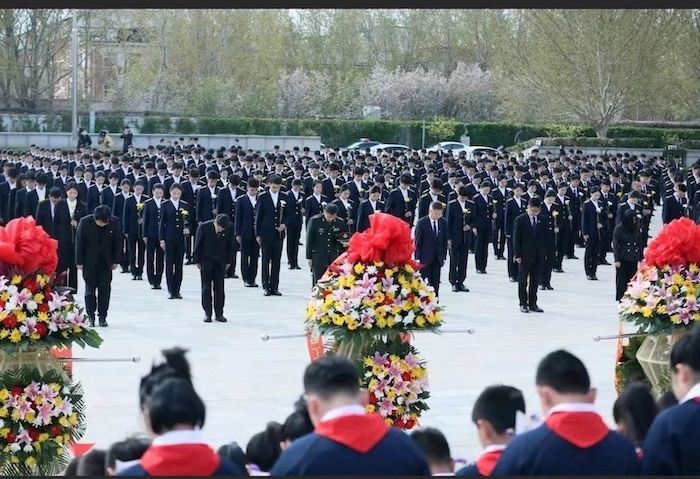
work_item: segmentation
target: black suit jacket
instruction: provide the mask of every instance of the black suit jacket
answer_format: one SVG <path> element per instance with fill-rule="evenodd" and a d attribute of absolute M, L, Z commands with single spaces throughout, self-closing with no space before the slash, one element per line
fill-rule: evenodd
<path fill-rule="evenodd" d="M 36 189 L 33 190 L 27 193 L 25 199 L 23 216 L 36 216 L 39 203 L 39 198 Z M 48 199 L 48 187 L 45 194 L 45 199 Z"/>
<path fill-rule="evenodd" d="M 114 204 L 114 200 L 116 195 L 120 193 L 120 189 L 118 186 L 113 193 L 112 188 L 108 185 L 105 186 L 100 195 L 101 196 L 100 203 L 101 205 L 105 205 L 111 208 L 113 214 L 115 213 Z"/>
<path fill-rule="evenodd" d="M 193 262 L 205 266 L 208 264 L 218 263 L 223 267 L 232 263 L 234 259 L 234 234 L 231 226 L 221 233 L 216 232 L 213 219 L 200 224 L 196 231 L 193 255 Z"/>
<path fill-rule="evenodd" d="M 142 237 L 146 238 L 150 241 L 159 241 L 159 228 L 162 206 L 167 200 L 161 198 L 161 208 L 159 208 L 155 200 L 156 199 L 152 199 L 147 200 L 144 205 Z"/>
<path fill-rule="evenodd" d="M 419 219 L 425 216 L 429 213 L 429 207 L 433 200 L 430 192 L 427 192 L 419 198 L 418 205 L 418 217 Z M 438 194 L 437 202 L 439 201 L 446 205 L 447 201 L 446 197 L 442 194 Z"/>
<path fill-rule="evenodd" d="M 102 241 L 98 241 L 99 226 L 95 223 L 94 215 L 88 215 L 81 219 L 77 229 L 75 245 L 76 251 L 76 265 L 82 265 L 85 273 L 89 273 L 95 270 L 101 266 L 104 267 L 119 263 L 121 259 L 122 236 L 121 227 L 118 218 L 112 216 L 109 224 L 104 227 L 110 233 L 104 236 Z"/>
<path fill-rule="evenodd" d="M 9 182 L 5 181 L 0 184 L 0 220 L 6 223 L 7 222 L 14 218 L 16 198 L 16 194 L 20 188 L 19 184 L 13 189 L 10 188 Z"/>
<path fill-rule="evenodd" d="M 357 209 L 357 221 L 356 219 L 357 232 L 361 232 L 364 231 L 370 227 L 369 216 L 375 212 L 369 200 L 366 200 L 361 203 Z M 376 201 L 376 211 L 380 212 L 384 210 L 384 204 L 380 201 Z"/>
<path fill-rule="evenodd" d="M 289 206 L 288 217 L 288 226 L 295 226 L 300 227 L 303 225 L 304 215 L 304 194 L 301 189 L 298 193 L 298 198 L 295 199 L 294 194 L 291 190 L 287 193 L 288 201 L 287 205 Z"/>
<path fill-rule="evenodd" d="M 60 242 L 70 242 L 72 238 L 69 209 L 65 200 L 61 200 L 56 204 L 53 219 L 51 213 L 51 204 L 50 200 L 45 200 L 39 203 L 36 216 L 36 223 L 40 226 L 54 239 Z"/>
<path fill-rule="evenodd" d="M 481 194 L 477 194 L 473 199 L 475 208 L 473 224 L 478 230 L 490 231 L 493 220 L 493 214 L 495 210 L 493 202 L 493 198 L 491 195 L 487 195 L 487 199 L 485 201 Z"/>
<path fill-rule="evenodd" d="M 180 199 L 177 211 L 172 201 L 165 201 L 161 206 L 161 218 L 159 228 L 159 239 L 167 242 L 172 241 L 179 241 L 183 239 L 184 229 L 192 230 L 192 225 L 193 219 L 186 202 Z M 188 212 L 183 214 L 183 211 Z"/>
<path fill-rule="evenodd" d="M 516 218 L 514 225 L 513 238 L 514 258 L 522 258 L 522 263 L 527 264 L 534 264 L 543 260 L 546 253 L 546 231 L 547 225 L 538 218 L 539 223 L 535 231 L 533 228 L 529 214 L 525 213 Z"/>
<path fill-rule="evenodd" d="M 504 222 L 504 228 L 506 236 L 511 237 L 513 233 L 515 219 L 522 214 L 526 212 L 527 205 L 527 201 L 523 198 L 520 199 L 520 207 L 515 198 L 511 198 L 506 201 L 505 209 Z"/>
<path fill-rule="evenodd" d="M 218 214 L 227 214 L 233 224 L 235 216 L 235 212 L 236 200 L 241 196 L 245 195 L 245 191 L 238 187 L 232 192 L 231 187 L 220 189 L 217 198 L 216 208 Z"/>
<path fill-rule="evenodd" d="M 269 191 L 259 195 L 256 207 L 255 224 L 255 229 L 256 237 L 260 237 L 263 242 L 272 241 L 276 239 L 280 240 L 284 238 L 285 233 L 277 231 L 276 228 L 287 223 L 287 215 L 289 210 L 288 199 L 286 194 L 280 191 L 276 208 Z"/>
<path fill-rule="evenodd" d="M 413 225 L 414 221 L 415 212 L 417 204 L 417 194 L 411 189 L 408 190 L 408 201 L 405 200 L 403 194 L 398 187 L 390 192 L 385 205 L 385 212 L 393 215 L 405 221 L 411 225 Z M 414 214 L 409 218 L 404 215 L 409 211 Z"/>
<path fill-rule="evenodd" d="M 447 213 L 447 221 L 448 239 L 452 241 L 453 246 L 459 246 L 467 242 L 469 232 L 464 230 L 464 226 L 469 226 L 469 230 L 473 227 L 472 222 L 474 211 L 474 203 L 468 199 L 463 210 L 458 200 L 453 200 L 448 204 Z"/>
<path fill-rule="evenodd" d="M 328 197 L 322 194 L 320 203 L 314 195 L 307 196 L 305 203 L 305 221 L 307 226 L 309 225 L 310 219 L 314 216 L 323 212 L 324 204 L 325 203 L 329 202 Z"/>
<path fill-rule="evenodd" d="M 214 219 L 214 210 L 216 207 L 219 192 L 219 188 L 215 187 L 215 194 L 217 198 L 213 199 L 210 191 L 207 185 L 203 187 L 198 189 L 195 202 L 196 214 L 196 219 L 198 223 L 202 223 Z"/>
<path fill-rule="evenodd" d="M 240 236 L 241 239 L 250 240 L 255 239 L 255 210 L 259 201 L 259 197 L 255 207 L 252 204 L 247 194 L 239 197 L 236 201 L 236 209 L 234 223 L 234 233 L 236 237 Z"/>
<path fill-rule="evenodd" d="M 663 205 L 662 216 L 663 223 L 666 224 L 674 220 L 688 215 L 687 207 L 688 205 L 688 198 L 683 198 L 682 203 L 678 201 L 674 195 L 672 195 L 665 198 Z"/>
<path fill-rule="evenodd" d="M 430 265 L 437 261 L 442 266 L 446 258 L 447 252 L 447 221 L 443 218 L 437 219 L 438 227 L 438 234 L 436 238 L 432 226 L 432 221 L 429 216 L 424 216 L 418 220 L 415 229 L 415 259 L 425 265 Z"/>
<path fill-rule="evenodd" d="M 140 213 L 138 210 L 136 198 L 133 194 L 124 202 L 123 225 L 123 230 L 124 234 L 141 237 L 142 235 L 140 231 L 143 228 L 139 228 L 139 219 L 142 219 L 145 213 L 145 203 L 149 198 L 145 195 L 141 195 L 141 202 L 143 205 L 143 209 Z"/>

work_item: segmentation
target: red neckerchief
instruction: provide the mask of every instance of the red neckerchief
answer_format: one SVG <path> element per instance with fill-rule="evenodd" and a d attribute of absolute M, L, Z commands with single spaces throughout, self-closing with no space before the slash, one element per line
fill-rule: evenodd
<path fill-rule="evenodd" d="M 563 411 L 550 414 L 545 421 L 546 426 L 558 436 L 568 442 L 582 449 L 588 448 L 602 441 L 610 431 L 597 412 L 589 411 Z"/>
<path fill-rule="evenodd" d="M 478 472 L 480 476 L 489 477 L 494 469 L 504 450 L 495 450 L 493 451 L 486 452 L 479 457 L 476 463 L 476 467 Z"/>
<path fill-rule="evenodd" d="M 176 444 L 172 445 L 150 446 L 139 461 L 147 474 L 151 476 L 210 476 L 214 474 L 220 465 L 220 458 L 207 444 Z"/>
<path fill-rule="evenodd" d="M 324 421 L 317 425 L 314 432 L 318 435 L 326 438 L 343 445 L 359 453 L 366 453 L 371 449 L 389 432 L 389 428 L 379 414 L 370 414 L 364 415 L 355 414 L 339 417 L 326 421 Z"/>

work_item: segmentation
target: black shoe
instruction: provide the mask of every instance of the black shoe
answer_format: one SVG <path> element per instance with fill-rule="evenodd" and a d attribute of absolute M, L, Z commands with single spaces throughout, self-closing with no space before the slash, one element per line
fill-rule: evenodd
<path fill-rule="evenodd" d="M 182 297 L 180 293 L 177 293 L 177 294 L 173 296 L 177 299 L 182 299 Z"/>
<path fill-rule="evenodd" d="M 129 273 L 129 270 L 127 269 L 122 269 L 121 272 L 122 274 Z"/>
<path fill-rule="evenodd" d="M 100 318 L 99 321 L 99 326 L 102 327 L 108 327 L 108 323 L 107 323 L 106 319 Z"/>
<path fill-rule="evenodd" d="M 258 284 L 253 282 L 254 283 L 249 283 L 249 287 L 251 287 L 256 288 L 260 286 Z"/>
<path fill-rule="evenodd" d="M 132 276 L 132 281 L 136 281 L 138 277 L 136 276 Z"/>
<path fill-rule="evenodd" d="M 142 275 L 139 275 L 137 278 L 138 281 L 142 281 L 143 279 Z"/>
<path fill-rule="evenodd" d="M 547 289 L 545 285 L 540 285 L 539 288 L 541 290 L 545 290 Z"/>
<path fill-rule="evenodd" d="M 580 259 L 577 256 L 573 255 L 567 255 L 566 258 L 569 259 Z"/>
<path fill-rule="evenodd" d="M 487 274 L 485 270 L 477 270 L 477 273 L 480 274 Z"/>
<path fill-rule="evenodd" d="M 609 265 L 612 263 L 610 263 L 605 260 L 598 262 L 599 265 Z"/>
<path fill-rule="evenodd" d="M 273 291 L 271 291 L 271 295 L 276 296 L 282 296 L 282 293 L 277 290 Z"/>
<path fill-rule="evenodd" d="M 265 290 L 264 292 L 264 296 L 271 296 L 272 294 L 272 292 L 268 290 Z"/>
<path fill-rule="evenodd" d="M 152 286 L 152 289 L 157 290 L 158 290 L 162 289 L 160 284 L 157 284 Z"/>
<path fill-rule="evenodd" d="M 527 306 L 521 305 L 520 307 L 520 311 L 523 313 L 529 313 L 529 310 Z"/>
<path fill-rule="evenodd" d="M 518 279 L 513 277 L 509 277 L 509 281 L 514 283 L 519 281 L 518 280 Z"/>
<path fill-rule="evenodd" d="M 554 272 L 560 273 L 564 273 L 564 270 L 560 268 L 556 268 L 558 269 L 553 269 Z"/>
<path fill-rule="evenodd" d="M 210 316 L 206 316 L 203 321 L 203 322 L 207 323 L 211 323 L 212 322 L 212 318 Z"/>
<path fill-rule="evenodd" d="M 455 292 L 460 292 L 461 290 L 461 288 L 457 285 L 452 285 L 452 291 Z"/>
<path fill-rule="evenodd" d="M 499 260 L 504 260 L 507 259 L 503 256 L 497 256 L 496 259 Z"/>
<path fill-rule="evenodd" d="M 187 265 L 191 265 L 194 263 L 190 260 L 188 260 L 183 264 Z"/>
<path fill-rule="evenodd" d="M 469 292 L 469 289 L 467 288 L 462 284 L 460 284 L 459 287 L 460 287 L 460 291 L 465 292 Z"/>
<path fill-rule="evenodd" d="M 554 288 L 550 285 L 546 285 L 546 290 L 554 290 Z"/>
<path fill-rule="evenodd" d="M 95 319 L 96 318 L 92 317 L 87 318 L 89 319 L 89 325 L 92 327 L 96 326 L 95 325 Z"/>
<path fill-rule="evenodd" d="M 215 321 L 224 323 L 227 322 L 227 318 L 226 318 L 223 316 L 219 316 L 215 318 Z"/>
<path fill-rule="evenodd" d="M 597 280 L 597 276 L 587 275 L 587 280 L 591 280 L 592 281 Z"/>
<path fill-rule="evenodd" d="M 540 313 L 544 311 L 538 306 L 536 305 L 534 305 L 529 307 L 530 311 L 536 312 Z"/>

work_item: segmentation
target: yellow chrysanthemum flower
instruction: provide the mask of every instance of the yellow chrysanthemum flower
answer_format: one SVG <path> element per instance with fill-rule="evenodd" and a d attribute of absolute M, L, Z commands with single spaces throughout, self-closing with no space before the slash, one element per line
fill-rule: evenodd
<path fill-rule="evenodd" d="M 672 323 L 675 324 L 680 324 L 681 322 L 681 320 L 680 315 L 676 314 L 675 314 L 670 317 Z"/>
<path fill-rule="evenodd" d="M 4 388 L 2 389 L 0 389 L 0 402 L 2 402 L 8 399 L 10 394 L 8 390 Z"/>
<path fill-rule="evenodd" d="M 386 269 L 384 274 L 385 274 L 386 277 L 389 278 L 393 277 L 395 270 L 393 269 Z"/>
<path fill-rule="evenodd" d="M 46 275 L 37 275 L 36 281 L 39 286 L 43 288 L 48 282 L 49 281 L 49 277 Z"/>
<path fill-rule="evenodd" d="M 417 316 L 414 321 L 417 326 L 420 327 L 424 327 L 426 322 L 425 318 L 422 316 Z"/>
<path fill-rule="evenodd" d="M 344 322 L 343 317 L 339 315 L 334 315 L 332 318 L 332 323 L 337 326 L 342 326 Z"/>
<path fill-rule="evenodd" d="M 360 263 L 356 263 L 353 269 L 356 274 L 361 274 L 364 272 L 365 268 L 364 264 Z"/>
<path fill-rule="evenodd" d="M 377 317 L 376 319 L 376 323 L 377 327 L 382 328 L 380 329 L 386 328 L 387 324 L 386 318 L 382 317 L 383 318 Z"/>
<path fill-rule="evenodd" d="M 384 293 L 380 291 L 379 291 L 375 293 L 373 297 L 373 301 L 378 304 L 384 302 L 386 298 Z"/>
<path fill-rule="evenodd" d="M 651 317 L 653 313 L 653 309 L 651 307 L 645 306 L 641 308 L 641 312 L 644 317 L 647 318 Z"/>
<path fill-rule="evenodd" d="M 74 426 L 78 424 L 78 417 L 77 413 L 74 413 L 70 415 L 68 419 L 71 426 Z"/>
<path fill-rule="evenodd" d="M 38 438 L 37 441 L 40 443 L 45 441 L 49 439 L 49 437 L 50 437 L 48 433 L 41 433 Z"/>
<path fill-rule="evenodd" d="M 25 420 L 28 422 L 33 423 L 36 418 L 36 413 L 33 411 L 29 411 L 31 412 L 27 412 L 25 416 Z"/>
<path fill-rule="evenodd" d="M 8 337 L 10 333 L 10 332 L 8 329 L 4 328 L 2 329 L 0 329 L 0 339 L 4 339 Z"/>
<path fill-rule="evenodd" d="M 4 407 L 2 408 L 0 408 L 0 418 L 4 418 L 7 417 L 8 413 L 8 409 Z"/>
<path fill-rule="evenodd" d="M 405 270 L 410 273 L 414 273 L 415 271 L 412 267 L 411 265 L 407 264 L 405 266 Z"/>
<path fill-rule="evenodd" d="M 373 359 L 370 357 L 365 357 L 363 361 L 363 365 L 367 367 L 372 366 L 373 362 Z"/>
<path fill-rule="evenodd" d="M 62 426 L 66 428 L 70 427 L 70 424 L 67 418 L 63 416 L 59 418 L 59 424 Z"/>
<path fill-rule="evenodd" d="M 367 405 L 366 406 L 366 411 L 371 414 L 372 412 L 373 414 L 376 410 L 376 409 L 375 405 L 369 404 Z"/>
<path fill-rule="evenodd" d="M 17 285 L 21 283 L 22 279 L 23 278 L 19 275 L 13 275 L 11 282 L 12 285 Z"/>
<path fill-rule="evenodd" d="M 15 328 L 16 329 L 13 329 L 9 336 L 12 343 L 17 343 L 21 341 L 22 337 L 22 336 L 19 330 Z"/>
<path fill-rule="evenodd" d="M 33 298 L 33 300 L 37 303 L 41 303 L 44 301 L 44 297 L 43 293 L 36 293 Z"/>
<path fill-rule="evenodd" d="M 49 317 L 48 313 L 42 311 L 38 313 L 37 318 L 39 322 L 43 322 L 47 323 L 49 321 Z"/>

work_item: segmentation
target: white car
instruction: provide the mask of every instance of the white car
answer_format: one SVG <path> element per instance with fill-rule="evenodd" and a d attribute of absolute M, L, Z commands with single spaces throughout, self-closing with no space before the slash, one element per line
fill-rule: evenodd
<path fill-rule="evenodd" d="M 399 144 L 389 144 L 382 143 L 375 145 L 370 148 L 370 154 L 376 156 L 379 149 L 383 152 L 392 153 L 396 151 L 403 152 L 407 152 L 411 151 L 411 148 L 405 145 Z"/>
<path fill-rule="evenodd" d="M 453 155 L 458 156 L 462 152 L 466 152 L 466 159 L 470 160 L 473 159 L 475 153 L 479 152 L 484 155 L 488 155 L 488 154 L 493 152 L 498 153 L 497 149 L 485 146 L 467 146 L 461 149 L 453 150 Z"/>
<path fill-rule="evenodd" d="M 428 153 L 429 152 L 435 151 L 460 150 L 464 149 L 469 147 L 464 144 L 459 142 L 449 141 L 440 142 L 427 149 Z"/>

